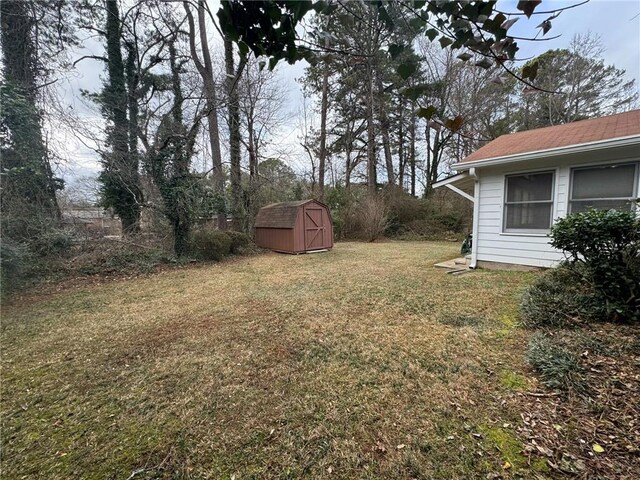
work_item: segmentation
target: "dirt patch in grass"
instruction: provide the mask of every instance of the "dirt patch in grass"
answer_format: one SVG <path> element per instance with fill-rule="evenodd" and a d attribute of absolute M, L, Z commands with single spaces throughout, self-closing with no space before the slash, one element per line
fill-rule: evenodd
<path fill-rule="evenodd" d="M 341 243 L 325 254 L 294 256 L 270 254 L 199 268 L 166 271 L 150 276 L 76 287 L 41 295 L 36 302 L 13 303 L 3 311 L 1 404 L 3 473 L 8 478 L 78 478 L 188 478 L 542 478 L 561 475 L 556 469 L 545 470 L 546 455 L 529 451 L 532 435 L 542 435 L 544 430 L 527 431 L 536 406 L 556 398 L 530 398 L 524 393 L 539 386 L 523 359 L 529 333 L 517 327 L 516 314 L 520 291 L 536 277 L 534 273 L 477 271 L 457 278 L 432 267 L 433 263 L 457 256 L 457 245 L 431 242 L 387 242 L 371 244 Z"/>

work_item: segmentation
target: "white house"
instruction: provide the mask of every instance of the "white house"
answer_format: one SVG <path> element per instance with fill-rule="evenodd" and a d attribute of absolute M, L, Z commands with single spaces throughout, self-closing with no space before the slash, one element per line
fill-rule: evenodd
<path fill-rule="evenodd" d="M 548 234 L 555 219 L 590 208 L 633 208 L 633 200 L 639 196 L 640 172 L 640 109 L 625 113 L 504 135 L 490 142 L 453 166 L 458 174 L 437 183 L 433 187 L 447 187 L 464 196 L 474 203 L 473 228 L 473 242 L 470 266 L 501 266 L 505 264 L 541 267 L 552 267 L 564 258 L 562 252 L 550 247 Z"/>

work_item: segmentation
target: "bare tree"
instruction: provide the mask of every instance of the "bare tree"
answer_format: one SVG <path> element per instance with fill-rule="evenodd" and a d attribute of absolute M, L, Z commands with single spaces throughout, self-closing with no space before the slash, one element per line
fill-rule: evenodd
<path fill-rule="evenodd" d="M 197 29 L 188 1 L 183 2 L 189 25 L 189 46 L 192 59 L 203 81 L 203 89 L 207 102 L 207 114 L 210 146 L 212 158 L 212 174 L 216 191 L 222 197 L 224 196 L 225 184 L 220 143 L 220 136 L 218 120 L 218 101 L 212 61 L 208 41 L 205 12 L 206 6 L 204 0 L 198 0 L 198 25 Z M 226 229 L 226 216 L 222 213 L 218 214 L 218 226 L 222 229 Z M 202 60 L 200 58 L 196 46 L 196 39 L 199 35 Z"/>
<path fill-rule="evenodd" d="M 231 194 L 231 211 L 233 216 L 234 228 L 238 230 L 242 228 L 245 213 L 243 206 L 241 178 L 241 144 L 240 121 L 239 98 L 238 91 L 236 86 L 246 64 L 246 58 L 241 58 L 236 71 L 235 62 L 234 43 L 228 38 L 224 38 L 225 65 L 226 77 L 225 83 L 226 87 L 227 99 L 229 136 L 230 148 L 230 172 Z"/>

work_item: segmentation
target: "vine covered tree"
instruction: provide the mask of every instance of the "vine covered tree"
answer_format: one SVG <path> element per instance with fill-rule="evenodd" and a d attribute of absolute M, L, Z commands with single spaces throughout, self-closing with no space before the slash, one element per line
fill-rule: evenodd
<path fill-rule="evenodd" d="M 2 1 L 0 5 L 3 82 L 0 86 L 0 128 L 1 206 L 3 214 L 3 235 L 21 239 L 26 239 L 57 222 L 60 214 L 55 192 L 63 187 L 62 180 L 54 175 L 49 150 L 43 135 L 43 91 L 56 79 L 51 79 L 50 69 L 67 45 L 74 42 L 73 33 L 60 21 L 68 12 L 68 2 L 60 1 L 50 4 L 34 1 Z"/>
<path fill-rule="evenodd" d="M 135 93 L 127 91 L 125 64 L 122 54 L 122 33 L 121 20 L 117 0 L 106 0 L 105 17 L 106 59 L 108 76 L 100 100 L 107 123 L 107 139 L 108 150 L 103 155 L 103 170 L 99 178 L 102 184 L 102 201 L 105 207 L 112 207 L 122 221 L 122 227 L 125 234 L 137 233 L 139 229 L 140 212 L 143 198 L 139 177 L 139 159 L 129 147 L 137 140 L 130 130 L 130 123 L 137 120 L 128 118 L 129 96 Z"/>

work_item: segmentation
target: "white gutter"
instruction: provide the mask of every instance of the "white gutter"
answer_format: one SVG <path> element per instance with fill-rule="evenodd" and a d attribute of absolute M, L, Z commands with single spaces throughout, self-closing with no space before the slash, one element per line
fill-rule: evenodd
<path fill-rule="evenodd" d="M 517 154 L 466 162 L 462 162 L 452 165 L 452 168 L 459 171 L 467 170 L 477 166 L 491 166 L 527 160 L 531 160 L 555 156 L 616 147 L 632 146 L 636 144 L 640 144 L 640 135 L 628 136 L 573 145 Z"/>
<path fill-rule="evenodd" d="M 480 185 L 478 176 L 475 168 L 471 167 L 469 170 L 469 176 L 474 178 L 474 205 L 472 227 L 472 243 L 471 262 L 469 266 L 470 269 L 475 269 L 477 265 L 478 236 L 479 216 Z"/>
<path fill-rule="evenodd" d="M 449 184 L 466 178 L 469 177 L 468 173 L 465 172 L 457 174 L 436 182 L 432 184 L 432 188 L 438 188 L 442 186 L 445 186 Z"/>

